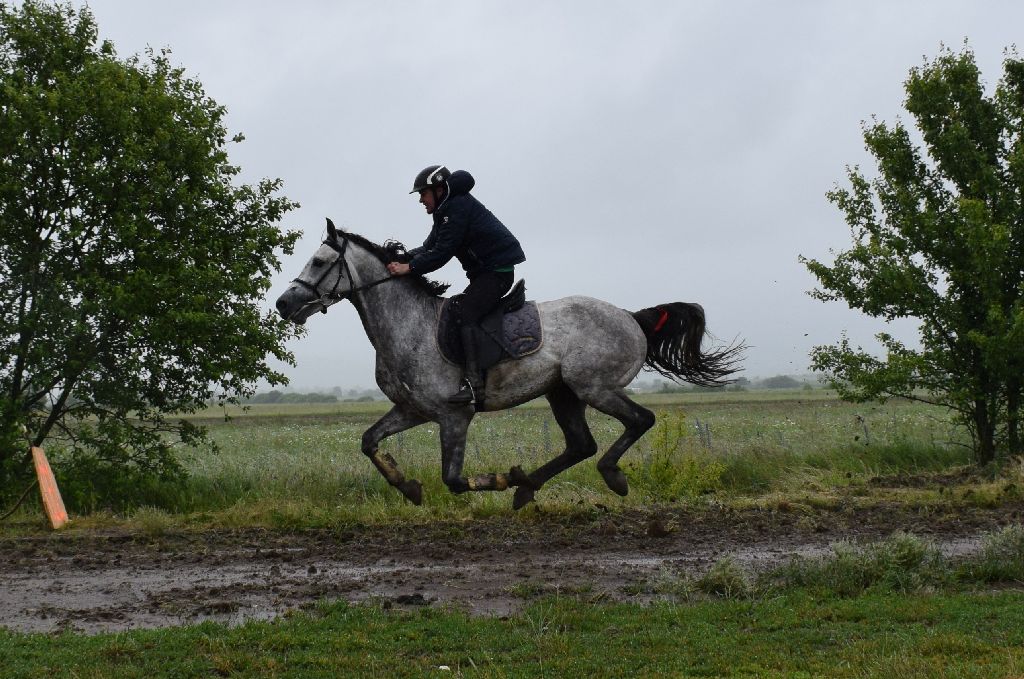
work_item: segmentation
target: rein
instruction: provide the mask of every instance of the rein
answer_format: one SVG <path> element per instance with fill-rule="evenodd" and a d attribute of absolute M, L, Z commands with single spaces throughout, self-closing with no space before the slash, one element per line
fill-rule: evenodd
<path fill-rule="evenodd" d="M 344 256 L 349 242 L 348 238 L 341 238 L 341 245 L 338 244 L 338 237 L 323 240 L 323 244 L 338 252 L 339 256 L 331 266 L 327 267 L 316 281 L 312 284 L 298 278 L 293 279 L 292 282 L 297 283 L 319 297 L 305 304 L 302 309 L 312 305 L 320 305 L 322 313 L 326 313 L 327 309 L 330 305 L 355 293 L 361 292 L 393 279 L 390 275 L 370 283 L 358 286 L 354 285 L 351 270 Z M 339 275 L 331 291 L 326 293 L 320 293 L 319 286 L 333 269 L 336 264 L 340 267 Z M 347 277 L 350 284 L 349 289 L 344 292 L 338 292 L 338 287 L 343 277 Z"/>

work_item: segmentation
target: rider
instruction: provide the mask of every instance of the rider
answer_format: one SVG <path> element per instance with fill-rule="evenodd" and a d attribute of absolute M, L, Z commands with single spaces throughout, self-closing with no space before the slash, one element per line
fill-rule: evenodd
<path fill-rule="evenodd" d="M 387 265 L 391 275 L 426 274 L 443 266 L 454 256 L 459 260 L 470 281 L 461 300 L 461 337 L 465 355 L 464 381 L 459 391 L 450 396 L 448 402 L 458 404 L 481 403 L 484 398 L 484 384 L 477 360 L 477 337 L 482 334 L 479 324 L 481 318 L 494 308 L 500 299 L 513 286 L 515 265 L 525 261 L 525 255 L 517 239 L 485 206 L 469 193 L 475 184 L 474 178 L 464 170 L 451 172 L 444 166 L 430 165 L 416 176 L 411 193 L 419 193 L 419 201 L 433 218 L 432 229 L 422 246 L 408 251 L 409 263 L 392 262 Z"/>

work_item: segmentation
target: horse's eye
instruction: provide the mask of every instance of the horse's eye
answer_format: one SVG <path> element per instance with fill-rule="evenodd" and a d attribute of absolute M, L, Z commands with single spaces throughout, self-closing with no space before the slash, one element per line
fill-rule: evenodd
<path fill-rule="evenodd" d="M 325 262 L 324 260 L 318 257 L 316 257 L 312 259 L 312 264 L 314 267 L 318 267 L 322 266 Z"/>

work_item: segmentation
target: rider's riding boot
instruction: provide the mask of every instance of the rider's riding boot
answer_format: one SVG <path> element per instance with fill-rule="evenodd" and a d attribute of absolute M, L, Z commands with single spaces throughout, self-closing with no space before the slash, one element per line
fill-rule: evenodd
<path fill-rule="evenodd" d="M 448 398 L 448 402 L 454 404 L 469 404 L 475 402 L 482 403 L 484 399 L 484 386 L 478 366 L 476 335 L 476 327 L 469 325 L 463 325 L 460 330 L 465 359 L 464 379 L 460 390 Z"/>

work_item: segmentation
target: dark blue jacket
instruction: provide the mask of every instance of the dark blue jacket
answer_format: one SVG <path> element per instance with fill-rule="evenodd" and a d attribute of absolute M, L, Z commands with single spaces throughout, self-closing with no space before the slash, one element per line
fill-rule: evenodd
<path fill-rule="evenodd" d="M 444 266 L 453 256 L 457 258 L 470 278 L 482 272 L 508 267 L 524 262 L 525 255 L 517 239 L 485 206 L 469 193 L 476 183 L 467 171 L 460 170 L 453 173 L 449 179 L 449 194 L 433 214 L 433 228 L 422 246 L 408 251 L 412 258 L 409 264 L 412 273 L 425 274 Z"/>

